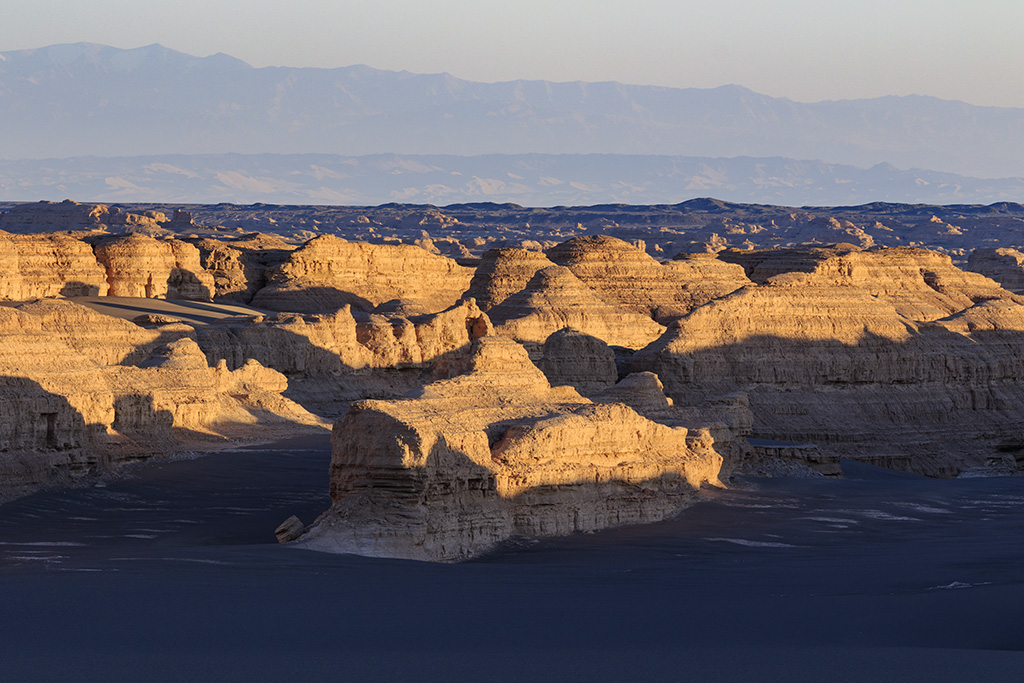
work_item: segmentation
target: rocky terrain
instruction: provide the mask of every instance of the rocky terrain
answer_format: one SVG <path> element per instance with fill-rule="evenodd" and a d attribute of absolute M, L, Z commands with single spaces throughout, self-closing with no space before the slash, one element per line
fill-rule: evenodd
<path fill-rule="evenodd" d="M 928 205 L 878 202 L 853 206 L 779 206 L 735 203 L 702 197 L 675 204 L 643 205 L 617 204 L 539 208 L 486 202 L 440 206 L 390 203 L 378 206 L 300 206 L 265 204 L 241 205 L 124 204 L 117 206 L 65 203 L 0 203 L 0 230 L 17 234 L 78 230 L 97 230 L 117 234 L 132 232 L 190 240 L 205 254 L 202 237 L 230 241 L 230 249 L 245 252 L 243 263 L 262 257 L 261 268 L 283 262 L 285 252 L 323 234 L 371 244 L 414 243 L 428 251 L 455 259 L 478 258 L 491 248 L 510 247 L 541 251 L 574 237 L 609 235 L 634 244 L 661 262 L 683 254 L 717 252 L 724 248 L 757 249 L 805 243 L 921 247 L 949 254 L 957 264 L 965 264 L 974 249 L 1024 248 L 1024 206 L 1018 203 Z M 226 268 L 240 269 L 239 257 L 220 254 L 202 258 L 223 261 Z M 271 244 L 275 236 L 286 243 Z"/>
<path fill-rule="evenodd" d="M 513 206 L 308 208 L 288 207 L 115 207 L 68 202 L 12 205 L 0 217 L 0 389 L 0 496 L 8 497 L 152 457 L 334 426 L 330 508 L 309 528 L 295 521 L 281 534 L 311 548 L 448 562 L 474 556 L 511 537 L 561 534 L 662 519 L 698 498 L 702 486 L 726 484 L 735 472 L 837 475 L 839 457 L 940 477 L 1019 472 L 1024 462 L 1024 345 L 1024 258 L 1014 247 L 1024 221 L 1021 206 L 921 207 L 881 205 L 833 210 L 731 205 L 706 199 L 677 206 L 528 209 Z"/>
<path fill-rule="evenodd" d="M 519 344 L 497 334 L 476 341 L 467 374 L 428 384 L 417 398 L 356 403 L 334 429 L 331 474 L 332 507 L 301 540 L 302 547 L 375 556 L 441 561 L 466 559 L 514 535 L 533 536 L 558 535 L 658 520 L 677 512 L 704 483 L 720 485 L 722 434 L 718 444 L 707 429 L 688 431 L 652 376 L 653 384 L 626 377 L 624 390 L 588 400 L 570 387 L 552 387 Z M 641 412 L 654 403 L 660 420 L 649 419 L 629 405 L 635 399 Z"/>

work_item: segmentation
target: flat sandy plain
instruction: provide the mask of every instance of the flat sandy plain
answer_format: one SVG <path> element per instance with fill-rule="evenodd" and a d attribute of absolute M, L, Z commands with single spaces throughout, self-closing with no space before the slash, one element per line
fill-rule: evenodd
<path fill-rule="evenodd" d="M 748 479 L 663 523 L 536 542 L 516 541 L 479 560 L 455 566 L 318 554 L 278 545 L 271 532 L 291 513 L 308 522 L 326 508 L 328 444 L 325 437 L 223 451 L 201 458 L 143 465 L 120 479 L 59 492 L 42 492 L 4 506 L 0 521 L 0 680 L 245 680 L 394 680 L 949 681 L 1020 681 L 1024 672 L 1024 478 L 931 480 L 845 462 L 846 479 Z"/>

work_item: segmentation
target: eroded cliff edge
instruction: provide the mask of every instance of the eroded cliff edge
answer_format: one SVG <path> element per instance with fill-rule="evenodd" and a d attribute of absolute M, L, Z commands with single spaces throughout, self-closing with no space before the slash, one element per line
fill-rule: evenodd
<path fill-rule="evenodd" d="M 357 402 L 335 426 L 332 439 L 331 490 L 333 505 L 298 542 L 301 547 L 362 555 L 451 562 L 474 556 L 515 535 L 534 536 L 556 535 L 654 521 L 673 515 L 695 499 L 702 484 L 717 485 L 730 439 L 739 438 L 722 423 L 715 438 L 708 429 L 687 429 L 684 414 L 674 412 L 656 380 L 628 382 L 624 390 L 590 401 L 570 387 L 552 387 L 519 343 L 495 335 L 476 341 L 467 374 L 428 384 L 416 398 Z M 631 406 L 631 401 L 651 409 L 647 418 Z"/>

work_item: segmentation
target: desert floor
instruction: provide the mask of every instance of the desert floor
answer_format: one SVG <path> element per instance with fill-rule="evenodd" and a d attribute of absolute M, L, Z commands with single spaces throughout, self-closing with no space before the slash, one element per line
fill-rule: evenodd
<path fill-rule="evenodd" d="M 514 542 L 483 558 L 455 566 L 318 554 L 278 545 L 272 530 L 291 513 L 310 523 L 327 505 L 327 437 L 246 448 L 140 467 L 118 480 L 68 491 L 40 493 L 0 507 L 0 680 L 323 680 L 1024 681 L 1024 478 L 928 480 L 846 462 L 844 480 L 801 479 L 744 480 L 664 523 L 559 539 Z"/>

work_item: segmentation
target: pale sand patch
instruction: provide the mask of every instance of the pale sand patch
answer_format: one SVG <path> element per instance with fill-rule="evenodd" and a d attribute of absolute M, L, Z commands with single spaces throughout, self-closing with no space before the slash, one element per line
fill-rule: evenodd
<path fill-rule="evenodd" d="M 94 297 L 75 297 L 70 300 L 103 314 L 129 320 L 145 314 L 161 315 L 176 318 L 191 324 L 206 324 L 219 320 L 235 317 L 249 317 L 275 314 L 239 304 L 215 303 L 184 300 L 173 300 L 135 297 L 96 296 Z"/>

